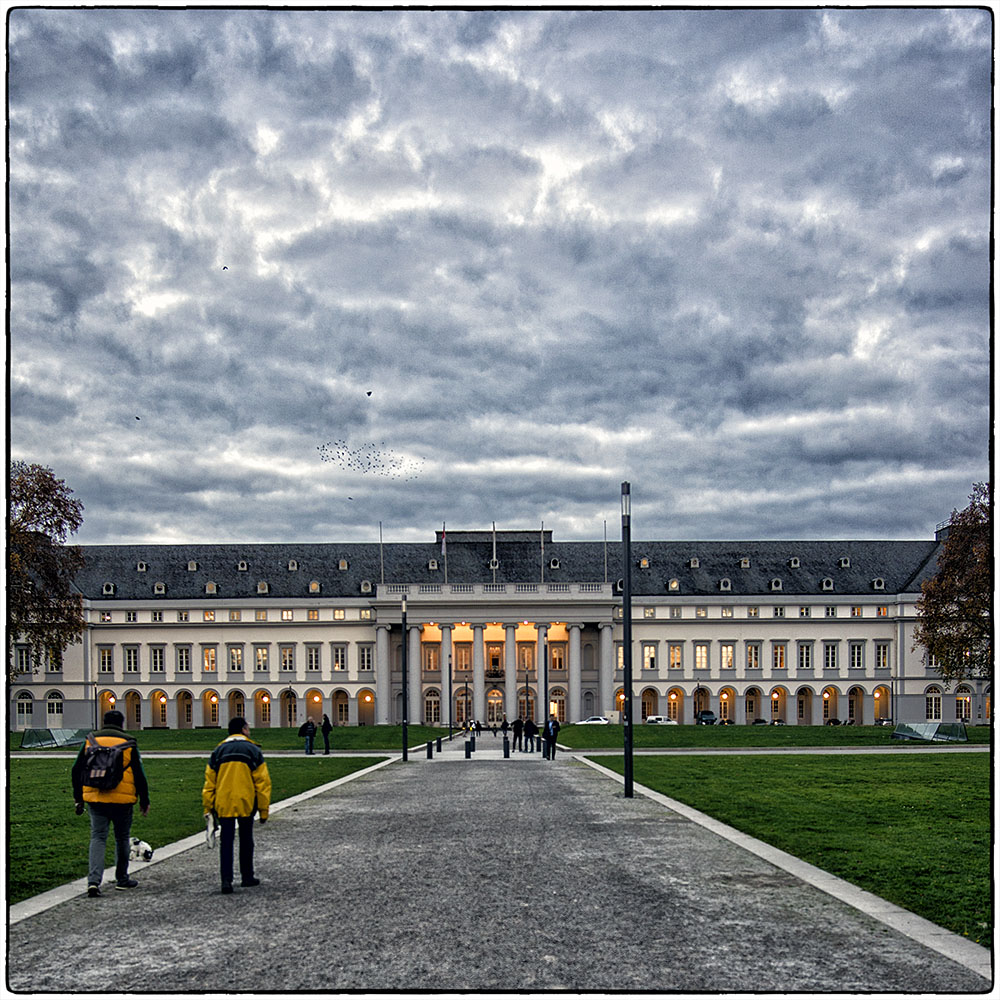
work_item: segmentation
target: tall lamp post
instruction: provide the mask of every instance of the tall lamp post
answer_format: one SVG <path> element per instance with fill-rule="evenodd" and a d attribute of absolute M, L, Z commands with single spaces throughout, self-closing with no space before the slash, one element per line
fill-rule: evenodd
<path fill-rule="evenodd" d="M 621 484 L 621 510 L 623 553 L 623 653 L 624 679 L 624 718 L 623 722 L 624 764 L 624 797 L 633 797 L 632 667 L 631 562 L 631 546 L 630 529 L 631 507 L 630 484 L 627 480 Z"/>
<path fill-rule="evenodd" d="M 408 739 L 408 645 L 406 599 L 404 594 L 401 603 L 402 651 L 402 698 L 403 702 L 402 709 L 402 761 L 408 761 L 408 751 L 407 747 Z"/>
<path fill-rule="evenodd" d="M 448 668 L 448 714 L 449 736 L 449 742 L 452 738 L 453 722 L 453 693 L 452 686 L 453 682 L 452 675 L 452 656 L 450 646 L 449 647 L 447 658 Z"/>

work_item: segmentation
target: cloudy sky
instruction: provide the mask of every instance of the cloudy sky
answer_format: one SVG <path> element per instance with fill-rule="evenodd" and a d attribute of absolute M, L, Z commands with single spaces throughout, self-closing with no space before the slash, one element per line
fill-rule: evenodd
<path fill-rule="evenodd" d="M 79 542 L 377 540 L 431 540 L 435 529 L 551 527 L 557 540 L 619 538 L 619 483 L 631 480 L 635 538 L 926 538 L 989 472 L 990 14 L 972 9 L 713 11 L 221 11 L 18 9 L 9 16 L 10 454 L 51 466 L 86 504 Z"/>

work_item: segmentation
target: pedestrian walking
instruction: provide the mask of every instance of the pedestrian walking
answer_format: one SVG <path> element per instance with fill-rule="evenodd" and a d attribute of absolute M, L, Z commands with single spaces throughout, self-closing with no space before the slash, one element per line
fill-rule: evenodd
<path fill-rule="evenodd" d="M 103 727 L 89 734 L 72 768 L 71 775 L 76 814 L 82 816 L 85 802 L 89 808 L 91 830 L 88 857 L 88 897 L 100 898 L 109 826 L 113 826 L 116 850 L 115 889 L 126 890 L 137 887 L 138 882 L 128 875 L 133 807 L 138 802 L 141 814 L 147 816 L 150 804 L 148 786 L 137 745 L 124 731 L 124 716 L 119 710 L 110 710 L 103 715 Z M 97 754 L 109 758 L 109 778 L 101 780 L 96 767 L 88 767 L 88 763 Z M 110 787 L 101 787 L 116 778 L 120 767 L 120 778 Z M 122 748 L 109 754 L 99 748 Z"/>
<path fill-rule="evenodd" d="M 544 737 L 546 742 L 548 759 L 554 760 L 556 749 L 556 741 L 560 726 L 559 722 L 554 714 L 550 714 L 549 718 L 545 726 Z"/>
<path fill-rule="evenodd" d="M 536 750 L 535 739 L 539 732 L 538 727 L 532 718 L 528 718 L 524 724 L 524 734 L 525 752 L 533 752 Z"/>
<path fill-rule="evenodd" d="M 313 743 L 317 727 L 310 716 L 305 723 L 300 728 L 298 732 L 299 737 L 305 737 L 305 755 L 313 755 Z"/>
<path fill-rule="evenodd" d="M 261 825 L 268 819 L 271 791 L 271 780 L 260 746 L 249 738 L 249 726 L 243 717 L 233 717 L 228 724 L 229 735 L 214 749 L 206 766 L 202 800 L 206 821 L 212 813 L 218 816 L 221 832 L 219 845 L 220 853 L 221 893 L 230 895 L 233 891 L 235 834 L 239 826 L 239 863 L 242 887 L 252 887 L 261 884 L 254 872 L 254 848 L 253 827 L 254 815 L 259 813 Z"/>
<path fill-rule="evenodd" d="M 477 737 L 481 736 L 482 730 L 482 726 L 478 718 L 475 722 L 475 733 Z"/>
<path fill-rule="evenodd" d="M 510 727 L 506 716 L 505 714 L 502 718 L 501 730 L 504 737 L 506 738 L 508 734 Z"/>
<path fill-rule="evenodd" d="M 520 716 L 513 722 L 512 728 L 513 734 L 513 746 L 515 750 L 522 750 L 522 745 L 523 721 Z"/>
<path fill-rule="evenodd" d="M 321 728 L 321 730 L 324 742 L 324 754 L 328 755 L 330 751 L 330 734 L 333 728 L 331 723 L 327 714 L 324 713 Z"/>

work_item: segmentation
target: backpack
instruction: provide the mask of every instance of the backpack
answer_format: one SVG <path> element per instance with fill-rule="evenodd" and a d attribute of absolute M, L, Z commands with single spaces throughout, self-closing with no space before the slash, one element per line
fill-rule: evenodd
<path fill-rule="evenodd" d="M 86 738 L 82 785 L 105 791 L 113 789 L 122 781 L 125 769 L 124 752 L 127 748 L 137 748 L 136 740 L 128 738 L 122 743 L 111 746 L 99 744 L 91 732 Z"/>

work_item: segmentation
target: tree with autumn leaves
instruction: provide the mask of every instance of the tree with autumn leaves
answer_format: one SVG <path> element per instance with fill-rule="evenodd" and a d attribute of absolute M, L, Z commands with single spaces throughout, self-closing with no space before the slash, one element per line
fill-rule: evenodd
<path fill-rule="evenodd" d="M 921 585 L 922 594 L 917 604 L 919 620 L 914 631 L 915 642 L 925 648 L 931 658 L 931 666 L 947 681 L 989 677 L 992 672 L 992 550 L 991 487 L 989 483 L 975 483 L 969 505 L 962 511 L 953 511 L 935 575 Z"/>
<path fill-rule="evenodd" d="M 27 646 L 34 670 L 49 657 L 59 660 L 64 650 L 83 635 L 85 627 L 82 596 L 73 586 L 74 575 L 84 565 L 80 547 L 65 544 L 67 540 L 82 524 L 83 503 L 73 496 L 73 491 L 47 467 L 15 460 L 10 466 L 8 522 L 8 564 L 7 587 L 8 624 L 8 675 L 11 680 L 24 671 L 15 656 L 15 646 Z"/>

